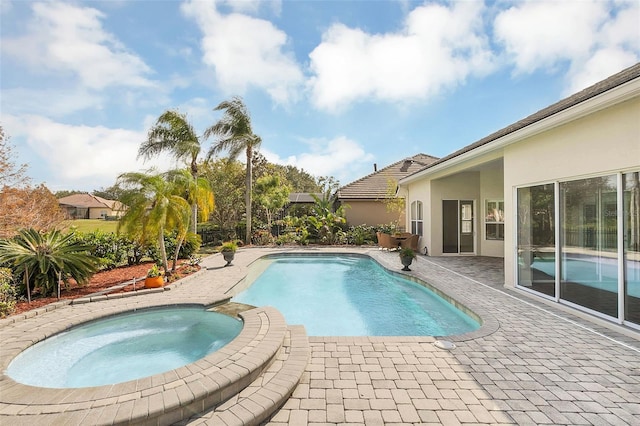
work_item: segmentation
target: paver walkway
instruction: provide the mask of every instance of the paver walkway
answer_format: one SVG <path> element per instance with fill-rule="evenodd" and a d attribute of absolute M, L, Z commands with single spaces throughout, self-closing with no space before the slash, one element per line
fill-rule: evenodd
<path fill-rule="evenodd" d="M 437 348 L 432 337 L 309 337 L 311 358 L 301 382 L 292 396 L 266 424 L 273 425 L 297 425 L 346 424 L 352 425 L 437 424 L 575 424 L 640 425 L 640 333 L 595 322 L 502 286 L 502 263 L 500 259 L 482 258 L 433 258 L 420 256 L 412 266 L 411 275 L 419 277 L 458 300 L 483 318 L 486 325 L 477 332 L 448 339 L 455 342 L 456 348 L 450 351 Z M 251 262 L 262 255 L 283 250 L 265 249 L 245 249 L 237 252 L 233 267 L 223 268 L 224 262 L 219 254 L 205 259 L 203 271 L 169 291 L 135 298 L 169 298 L 174 301 L 205 299 L 228 290 L 243 278 Z M 356 250 L 369 254 L 389 269 L 400 270 L 398 254 L 375 250 Z M 306 251 L 351 251 L 344 249 L 308 249 Z M 56 315 L 64 315 L 73 308 L 61 307 Z"/>

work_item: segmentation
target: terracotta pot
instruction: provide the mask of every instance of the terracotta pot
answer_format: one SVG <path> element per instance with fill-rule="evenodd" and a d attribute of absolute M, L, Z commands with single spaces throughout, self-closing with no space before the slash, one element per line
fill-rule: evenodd
<path fill-rule="evenodd" d="M 156 277 L 149 277 L 145 278 L 145 280 L 144 284 L 145 288 L 156 288 L 163 287 L 164 285 L 164 277 L 160 276 Z"/>

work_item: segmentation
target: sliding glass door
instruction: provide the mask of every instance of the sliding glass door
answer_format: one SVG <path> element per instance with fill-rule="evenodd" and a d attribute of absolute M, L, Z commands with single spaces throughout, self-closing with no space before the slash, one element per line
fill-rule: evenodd
<path fill-rule="evenodd" d="M 624 316 L 625 320 L 638 324 L 640 324 L 640 172 L 632 172 L 623 175 L 623 185 L 624 191 L 623 202 L 624 266 L 625 286 L 624 301 L 625 311 Z"/>
<path fill-rule="evenodd" d="M 561 241 L 561 267 L 560 298 L 612 317 L 618 317 L 618 291 L 617 208 L 617 175 L 606 176 L 560 183 Z"/>
<path fill-rule="evenodd" d="M 517 245 L 517 286 L 584 308 L 601 315 L 640 326 L 640 171 L 629 172 L 519 188 L 516 193 L 517 221 L 516 231 Z"/>
<path fill-rule="evenodd" d="M 519 188 L 517 194 L 517 222 L 518 226 L 517 239 L 518 265 L 518 279 L 519 285 L 549 296 L 555 297 L 555 284 L 556 268 L 555 251 L 556 247 L 555 240 L 555 221 L 554 184 L 546 184 L 531 187 Z"/>

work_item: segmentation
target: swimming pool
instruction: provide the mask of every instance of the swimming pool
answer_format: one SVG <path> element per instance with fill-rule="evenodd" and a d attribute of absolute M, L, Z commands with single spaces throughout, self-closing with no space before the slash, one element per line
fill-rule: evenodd
<path fill-rule="evenodd" d="M 20 353 L 9 365 L 6 372 L 9 377 L 22 384 L 51 388 L 78 388 L 114 384 L 162 373 L 196 361 L 217 350 L 235 338 L 242 329 L 242 322 L 229 316 L 214 312 L 209 312 L 201 307 L 166 307 L 120 314 L 80 325 L 46 339 Z"/>
<path fill-rule="evenodd" d="M 244 285 L 249 287 L 232 298 L 237 302 L 258 306 L 270 305 L 278 309 L 289 324 L 303 324 L 310 336 L 443 336 L 460 334 L 476 330 L 481 326 L 478 322 L 426 287 L 390 273 L 369 257 L 352 255 L 277 255 L 259 259 L 253 266 Z"/>

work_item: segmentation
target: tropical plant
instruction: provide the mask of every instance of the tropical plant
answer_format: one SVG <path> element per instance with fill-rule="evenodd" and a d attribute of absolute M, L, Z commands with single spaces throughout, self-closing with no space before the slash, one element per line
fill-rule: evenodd
<path fill-rule="evenodd" d="M 23 276 L 29 302 L 31 298 L 31 288 L 38 288 L 43 296 L 54 294 L 57 284 L 62 279 L 66 284 L 71 278 L 81 285 L 87 282 L 97 270 L 96 259 L 88 253 L 91 247 L 75 240 L 73 233 L 63 235 L 58 229 L 43 233 L 32 228 L 21 230 L 17 236 L 9 240 L 0 240 L 0 263 L 10 265 L 15 273 Z"/>
<path fill-rule="evenodd" d="M 79 242 L 92 247 L 91 254 L 97 258 L 99 269 L 113 269 L 123 264 L 127 258 L 128 252 L 132 242 L 127 238 L 123 236 L 119 236 L 112 232 L 107 232 L 100 230 L 95 231 L 84 233 L 74 232 L 75 239 Z"/>
<path fill-rule="evenodd" d="M 166 173 L 167 180 L 176 185 L 176 191 L 192 205 L 192 224 L 195 219 L 194 212 L 195 210 L 197 216 L 198 209 L 194 210 L 193 205 L 200 207 L 199 212 L 203 219 L 206 220 L 214 206 L 214 197 L 208 181 L 204 178 L 192 176 L 187 170 L 173 170 Z M 172 270 L 175 270 L 183 241 L 187 234 L 178 234 L 177 247 L 174 252 Z M 196 231 L 192 231 L 192 235 L 196 235 Z"/>
<path fill-rule="evenodd" d="M 205 139 L 214 136 L 218 139 L 210 149 L 207 156 L 208 159 L 220 152 L 227 151 L 230 158 L 236 159 L 244 150 L 246 155 L 246 176 L 245 180 L 246 190 L 245 196 L 246 220 L 246 243 L 250 245 L 251 237 L 252 189 L 252 159 L 254 150 L 257 150 L 261 142 L 261 138 L 253 133 L 249 112 L 240 97 L 234 97 L 230 100 L 221 102 L 214 110 L 219 111 L 224 111 L 223 115 L 217 123 L 205 130 L 204 135 Z"/>
<path fill-rule="evenodd" d="M 348 229 L 347 234 L 348 239 L 349 243 L 356 245 L 361 245 L 375 242 L 375 231 L 373 227 L 365 225 L 356 225 L 358 226 L 353 226 Z"/>
<path fill-rule="evenodd" d="M 198 156 L 202 150 L 202 146 L 198 137 L 192 126 L 187 120 L 186 115 L 172 110 L 167 110 L 161 115 L 148 133 L 147 140 L 142 143 L 138 152 L 138 158 L 142 157 L 149 159 L 163 152 L 167 152 L 171 154 L 178 160 L 184 161 L 189 165 L 189 169 L 194 181 L 198 182 Z M 197 202 L 201 199 L 197 193 L 198 185 L 196 185 L 192 188 L 197 192 L 187 200 L 191 203 L 191 232 L 197 233 L 198 208 L 203 206 Z"/>
<path fill-rule="evenodd" d="M 220 249 L 221 252 L 233 252 L 237 251 L 238 246 L 236 245 L 238 244 L 233 241 L 229 241 L 223 243 Z"/>
<path fill-rule="evenodd" d="M 290 188 L 287 184 L 283 183 L 278 176 L 270 175 L 266 175 L 256 180 L 254 191 L 256 198 L 256 203 L 264 209 L 267 220 L 267 228 L 270 232 L 272 225 L 273 216 L 286 205 L 289 200 Z"/>
<path fill-rule="evenodd" d="M 148 278 L 153 278 L 157 277 L 162 276 L 162 273 L 159 268 L 157 264 L 153 264 L 151 268 L 148 270 L 147 275 Z"/>
<path fill-rule="evenodd" d="M 245 212 L 243 188 L 245 185 L 245 178 L 246 174 L 243 166 L 239 161 L 223 158 L 215 161 L 209 161 L 201 167 L 201 173 L 209 182 L 212 189 L 215 194 L 215 209 L 210 216 L 212 222 L 222 229 L 233 229 L 240 219 L 243 211 Z"/>
<path fill-rule="evenodd" d="M 128 206 L 128 210 L 120 220 L 118 226 L 118 231 L 122 230 L 128 235 L 138 240 L 140 244 L 144 245 L 155 239 L 159 246 L 162 264 L 165 272 L 169 270 L 164 237 L 165 231 L 177 231 L 179 238 L 184 238 L 187 232 L 191 213 L 190 205 L 184 198 L 177 194 L 176 185 L 166 180 L 162 174 L 149 174 L 132 172 L 120 175 L 118 179 L 122 185 L 137 190 L 128 192 L 122 201 Z"/>
<path fill-rule="evenodd" d="M 13 284 L 12 270 L 8 268 L 0 268 L 0 319 L 10 314 L 14 311 L 17 301 L 16 299 L 17 295 L 16 290 Z"/>
<path fill-rule="evenodd" d="M 413 259 L 416 258 L 416 254 L 414 250 L 408 247 L 401 247 L 398 251 L 400 259 L 401 258 L 409 258 Z"/>
<path fill-rule="evenodd" d="M 198 251 L 201 245 L 201 237 L 197 234 L 187 232 L 186 235 L 182 235 L 175 229 L 172 233 L 165 232 L 164 239 L 167 256 L 168 259 L 172 258 L 172 271 L 175 271 L 178 259 L 186 259 L 190 256 Z M 156 250 L 155 255 L 151 257 L 156 261 L 161 262 Z"/>

